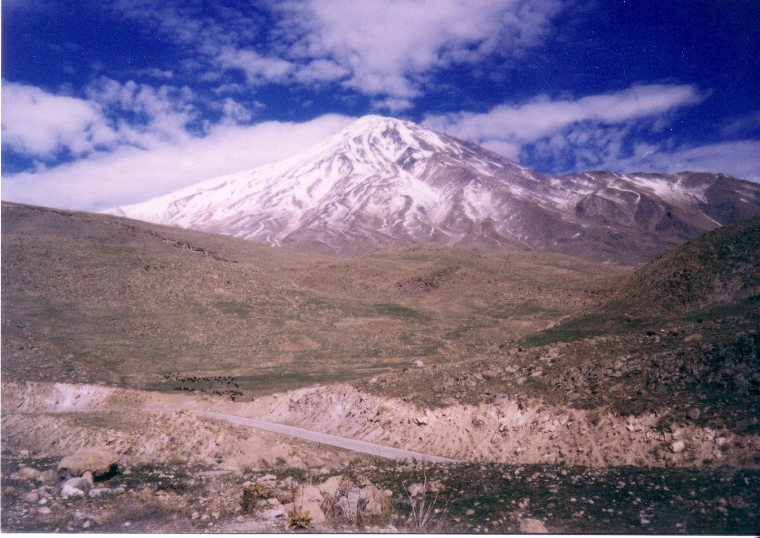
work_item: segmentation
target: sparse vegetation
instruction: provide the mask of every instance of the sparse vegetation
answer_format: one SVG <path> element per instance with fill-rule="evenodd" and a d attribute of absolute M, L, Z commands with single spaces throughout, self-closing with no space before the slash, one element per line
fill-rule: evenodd
<path fill-rule="evenodd" d="M 241 499 L 241 508 L 244 513 L 250 513 L 254 511 L 259 500 L 269 498 L 269 490 L 265 485 L 255 481 L 254 483 L 246 485 L 243 488 Z"/>
<path fill-rule="evenodd" d="M 289 529 L 300 530 L 310 529 L 312 523 L 312 518 L 308 511 L 304 510 L 297 510 L 295 509 L 288 512 L 287 517 L 287 525 Z"/>

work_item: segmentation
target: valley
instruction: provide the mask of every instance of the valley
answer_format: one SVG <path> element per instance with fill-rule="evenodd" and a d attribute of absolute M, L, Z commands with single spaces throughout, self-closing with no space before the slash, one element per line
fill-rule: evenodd
<path fill-rule="evenodd" d="M 313 150 L 279 163 L 213 180 L 136 205 L 90 213 L 2 202 L 2 530 L 10 531 L 83 532 L 276 532 L 294 530 L 365 532 L 640 533 L 755 533 L 760 509 L 760 190 L 756 184 L 715 173 L 621 174 L 594 172 L 555 177 L 540 174 L 482 148 L 401 120 L 368 115 Z"/>
<path fill-rule="evenodd" d="M 3 385 L 4 529 L 79 530 L 123 531 L 128 522 L 146 531 L 217 532 L 286 530 L 288 494 L 261 500 L 267 508 L 239 512 L 241 483 L 263 483 L 271 491 L 305 491 L 309 482 L 339 480 L 390 491 L 391 508 L 371 524 L 332 512 L 321 492 L 319 529 L 415 530 L 413 515 L 434 493 L 407 497 L 408 480 L 440 482 L 437 530 L 523 532 L 536 519 L 549 531 L 746 532 L 757 527 L 756 480 L 760 479 L 758 284 L 760 221 L 751 219 L 706 235 L 640 269 L 585 261 L 554 253 L 510 250 L 481 255 L 448 248 L 421 247 L 340 258 L 270 247 L 237 239 L 109 216 L 3 204 Z M 19 476 L 24 468 L 46 468 L 63 456 L 89 446 L 105 446 L 119 455 L 120 473 L 102 483 L 106 489 L 126 486 L 120 502 L 132 503 L 132 512 L 109 512 L 109 503 L 86 495 L 58 501 L 54 482 L 24 494 L 30 484 Z M 229 422 L 222 415 L 256 420 L 454 459 L 461 463 L 399 463 Z M 672 485 L 694 478 L 702 487 L 687 503 L 678 489 L 655 499 L 650 486 L 636 491 L 642 506 L 603 503 L 619 513 L 569 508 L 580 499 L 596 499 L 621 478 L 634 489 L 651 480 Z M 726 475 L 733 485 L 728 499 L 717 493 Z M 30 508 L 32 493 L 54 511 Z M 664 509 L 677 493 L 681 510 Z M 578 482 L 597 485 L 580 497 Z"/>

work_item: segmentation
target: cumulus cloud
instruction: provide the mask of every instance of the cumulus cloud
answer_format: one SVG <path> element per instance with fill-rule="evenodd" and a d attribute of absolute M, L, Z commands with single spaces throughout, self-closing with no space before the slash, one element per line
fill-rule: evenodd
<path fill-rule="evenodd" d="M 74 155 L 79 155 L 92 151 L 98 146 L 112 145 L 118 137 L 98 105 L 90 101 L 63 95 L 56 95 L 37 87 L 21 84 L 4 82 L 2 100 L 3 115 L 2 128 L 3 144 L 20 153 L 34 155 L 40 157 L 50 157 L 66 149 Z"/>
<path fill-rule="evenodd" d="M 251 127 L 224 123 L 212 128 L 207 135 L 200 137 L 188 137 L 182 141 L 161 141 L 147 149 L 130 146 L 122 146 L 111 152 L 98 152 L 76 162 L 34 172 L 26 172 L 3 177 L 3 199 L 39 205 L 86 210 L 100 210 L 115 206 L 138 202 L 188 186 L 203 180 L 277 161 L 298 153 L 334 134 L 355 119 L 339 115 L 326 115 L 304 123 L 264 122 Z"/>
<path fill-rule="evenodd" d="M 204 11 L 169 1 L 157 5 L 140 0 L 121 0 L 115 4 L 120 13 L 154 28 L 192 52 L 193 58 L 206 64 L 206 77 L 220 76 L 218 70 L 237 70 L 243 73 L 249 86 L 255 87 L 267 83 L 314 85 L 336 82 L 370 97 L 377 106 L 399 111 L 420 95 L 434 73 L 457 65 L 474 64 L 490 56 L 505 60 L 521 56 L 525 51 L 542 43 L 551 30 L 552 22 L 564 5 L 560 0 L 408 0 L 285 0 L 262 4 L 270 10 L 267 18 L 257 17 L 252 9 L 230 6 Z"/>
<path fill-rule="evenodd" d="M 451 0 L 300 0 L 279 3 L 279 7 L 284 16 L 279 25 L 289 44 L 288 51 L 292 58 L 328 59 L 343 69 L 334 72 L 335 79 L 348 76 L 343 84 L 370 96 L 385 96 L 397 99 L 413 99 L 421 94 L 421 84 L 430 72 L 455 65 L 477 62 L 492 54 L 508 57 L 518 56 L 527 49 L 541 43 L 549 29 L 552 18 L 559 13 L 562 4 L 554 0 L 474 0 L 467 2 Z"/>

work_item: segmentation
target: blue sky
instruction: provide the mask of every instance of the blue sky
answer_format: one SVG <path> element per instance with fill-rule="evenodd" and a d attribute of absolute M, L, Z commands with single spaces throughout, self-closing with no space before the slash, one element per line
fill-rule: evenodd
<path fill-rule="evenodd" d="M 411 120 L 485 146 L 540 171 L 553 174 L 605 168 L 621 172 L 709 170 L 760 182 L 760 3 L 754 0 L 466 0 L 181 0 L 58 0 L 4 0 L 2 4 L 2 199 L 66 208 L 94 210 L 141 201 L 203 180 L 282 159 L 315 144 L 366 113 L 383 114 Z"/>

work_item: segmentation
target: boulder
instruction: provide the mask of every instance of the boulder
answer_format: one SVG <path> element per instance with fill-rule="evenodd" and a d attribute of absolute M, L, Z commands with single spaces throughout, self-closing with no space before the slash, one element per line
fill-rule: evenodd
<path fill-rule="evenodd" d="M 539 520 L 530 518 L 525 518 L 520 520 L 519 526 L 519 530 L 521 533 L 534 534 L 545 534 L 549 532 L 544 523 Z"/>
<path fill-rule="evenodd" d="M 108 449 L 100 447 L 87 447 L 79 450 L 72 455 L 64 457 L 59 464 L 57 468 L 60 477 L 79 477 L 89 470 L 95 478 L 107 475 L 115 471 L 118 465 L 119 457 L 116 453 Z"/>

